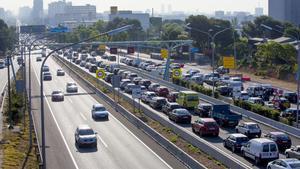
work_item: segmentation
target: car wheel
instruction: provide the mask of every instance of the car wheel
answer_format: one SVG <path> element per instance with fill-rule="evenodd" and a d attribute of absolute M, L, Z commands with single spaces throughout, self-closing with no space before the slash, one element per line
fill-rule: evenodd
<path fill-rule="evenodd" d="M 199 134 L 202 138 L 203 134 L 203 133 L 200 129 L 199 131 Z"/>
<path fill-rule="evenodd" d="M 245 152 L 243 151 L 241 151 L 242 156 L 245 157 L 246 157 L 245 154 Z"/>
<path fill-rule="evenodd" d="M 236 151 L 236 149 L 234 145 L 231 147 L 232 152 L 235 153 Z"/>
<path fill-rule="evenodd" d="M 197 132 L 195 130 L 192 126 L 192 130 L 195 134 Z"/>
<path fill-rule="evenodd" d="M 223 141 L 223 145 L 226 149 L 227 147 L 227 146 L 225 141 Z"/>
<path fill-rule="evenodd" d="M 286 158 L 290 158 L 290 157 L 289 153 L 286 153 Z"/>
<path fill-rule="evenodd" d="M 260 162 L 260 159 L 257 157 L 255 157 L 255 163 L 257 166 Z"/>

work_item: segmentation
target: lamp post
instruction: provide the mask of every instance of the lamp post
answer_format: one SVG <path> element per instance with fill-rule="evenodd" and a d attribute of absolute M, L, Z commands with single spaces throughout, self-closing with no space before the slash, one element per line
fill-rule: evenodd
<path fill-rule="evenodd" d="M 41 111 L 41 123 L 42 141 L 42 155 L 43 163 L 42 168 L 45 169 L 46 169 L 46 153 L 45 136 L 45 128 L 44 109 L 44 101 L 43 86 L 43 75 L 42 73 L 45 63 L 50 56 L 54 53 L 60 50 L 74 46 L 82 43 L 85 42 L 93 40 L 101 36 L 107 35 L 111 35 L 126 31 L 126 30 L 130 29 L 133 25 L 128 25 L 106 32 L 102 33 L 93 37 L 86 39 L 75 43 L 64 45 L 66 46 L 59 47 L 56 49 L 51 51 L 45 58 L 42 63 L 40 70 L 40 93 Z"/>
<path fill-rule="evenodd" d="M 299 120 L 299 111 L 300 105 L 299 100 L 300 102 L 299 98 L 300 90 L 300 36 L 298 32 L 297 33 L 297 37 L 294 36 L 290 34 L 287 35 L 289 36 L 295 39 L 296 39 L 297 43 L 297 48 L 298 46 L 297 53 L 297 63 L 298 67 L 296 76 L 297 84 L 297 107 L 296 124 L 298 128 Z M 280 33 L 283 34 L 284 34 L 283 32 L 273 28 L 264 24 L 261 24 L 261 28 L 262 27 L 271 31 L 275 31 Z"/>
<path fill-rule="evenodd" d="M 215 53 L 215 38 L 220 34 L 228 30 L 232 29 L 231 27 L 222 29 L 222 30 L 217 32 L 214 34 L 212 34 L 213 30 L 211 29 L 210 28 L 209 32 L 206 32 L 199 29 L 188 26 L 191 24 L 189 23 L 184 27 L 190 30 L 194 30 L 201 33 L 205 34 L 211 39 L 212 55 L 212 72 L 214 77 L 215 69 L 214 65 Z M 214 80 L 213 78 L 213 86 L 212 93 L 212 97 L 215 97 L 214 93 L 215 89 Z"/>

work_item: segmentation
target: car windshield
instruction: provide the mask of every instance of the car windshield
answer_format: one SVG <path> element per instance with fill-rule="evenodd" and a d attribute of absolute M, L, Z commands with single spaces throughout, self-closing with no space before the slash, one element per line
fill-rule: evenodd
<path fill-rule="evenodd" d="M 66 85 L 70 86 L 77 85 L 74 83 L 69 83 Z"/>
<path fill-rule="evenodd" d="M 247 142 L 249 139 L 246 137 L 237 137 L 236 140 L 236 142 L 240 143 Z"/>
<path fill-rule="evenodd" d="M 296 163 L 289 164 L 292 169 L 299 169 L 300 167 L 300 162 L 294 162 Z"/>
<path fill-rule="evenodd" d="M 181 110 L 176 110 L 176 114 L 182 115 L 186 115 L 190 113 L 188 111 L 184 109 L 179 109 Z"/>
<path fill-rule="evenodd" d="M 277 138 L 279 140 L 286 140 L 284 141 L 289 140 L 289 137 L 286 135 L 278 135 Z"/>
<path fill-rule="evenodd" d="M 177 105 L 171 105 L 172 110 L 173 109 L 177 109 L 181 107 L 182 106 L 175 104 Z"/>
<path fill-rule="evenodd" d="M 199 99 L 197 95 L 191 95 L 193 96 L 188 96 L 187 99 L 187 101 L 198 101 Z"/>
<path fill-rule="evenodd" d="M 160 99 L 156 101 L 161 104 L 166 104 L 166 100 L 164 99 Z"/>
<path fill-rule="evenodd" d="M 259 126 L 256 124 L 252 124 L 247 126 L 249 127 L 247 128 L 252 129 L 259 129 Z"/>
<path fill-rule="evenodd" d="M 95 111 L 106 111 L 106 108 L 104 107 L 95 107 Z"/>
<path fill-rule="evenodd" d="M 60 91 L 53 91 L 52 94 L 60 94 L 62 92 Z"/>
<path fill-rule="evenodd" d="M 95 132 L 91 129 L 83 129 L 85 130 L 80 130 L 79 133 L 79 135 L 93 135 L 94 133 Z"/>

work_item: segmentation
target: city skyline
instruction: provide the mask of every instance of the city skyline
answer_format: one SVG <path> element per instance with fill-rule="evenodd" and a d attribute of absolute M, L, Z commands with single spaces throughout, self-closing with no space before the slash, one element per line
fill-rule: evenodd
<path fill-rule="evenodd" d="M 253 14 L 256 7 L 260 7 L 264 8 L 264 14 L 268 14 L 268 9 L 267 0 L 242 0 L 244 1 L 236 0 L 222 0 L 220 3 L 220 0 L 189 0 L 190 3 L 186 3 L 186 1 L 182 0 L 177 0 L 175 4 L 173 0 L 154 0 L 148 4 L 144 2 L 139 1 L 135 3 L 135 0 L 119 0 L 99 2 L 98 0 L 91 0 L 87 1 L 77 0 L 70 0 L 75 5 L 82 5 L 87 4 L 96 5 L 97 9 L 97 12 L 109 11 L 110 6 L 117 6 L 121 9 L 128 9 L 136 11 L 144 11 L 148 9 L 154 8 L 155 13 L 161 13 L 161 6 L 164 5 L 167 12 L 168 5 L 171 5 L 172 11 L 196 12 L 207 13 L 213 13 L 218 10 L 231 11 L 245 11 L 249 12 Z M 23 0 L 18 2 L 12 1 L 5 1 L 5 6 L 0 6 L 6 10 L 11 10 L 14 14 L 18 14 L 19 7 L 26 6 L 32 7 L 33 3 L 33 0 Z M 48 9 L 48 3 L 54 2 L 58 0 L 44 0 L 44 9 Z M 200 5 L 195 8 L 195 3 Z"/>

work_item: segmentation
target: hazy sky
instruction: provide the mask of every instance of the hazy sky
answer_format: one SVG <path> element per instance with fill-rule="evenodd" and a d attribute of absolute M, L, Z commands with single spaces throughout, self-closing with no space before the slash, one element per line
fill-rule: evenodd
<path fill-rule="evenodd" d="M 104 11 L 108 11 L 110 6 L 114 5 L 119 6 L 119 9 L 130 9 L 138 11 L 144 11 L 148 9 L 154 8 L 155 11 L 160 12 L 162 5 L 163 3 L 167 12 L 169 4 L 170 4 L 173 11 L 193 11 L 193 12 L 198 10 L 200 12 L 211 13 L 216 10 L 235 11 L 248 11 L 254 14 L 254 8 L 259 6 L 264 8 L 264 13 L 267 13 L 267 0 L 71 0 L 74 5 L 80 5 L 89 3 L 97 6 L 97 11 L 101 12 Z M 22 6 L 32 6 L 34 0 L 0 0 L 0 7 L 5 7 L 3 8 L 11 10 L 15 13 L 18 13 L 18 8 Z M 56 1 L 58 0 L 44 0 L 44 8 L 48 8 L 48 3 Z"/>

